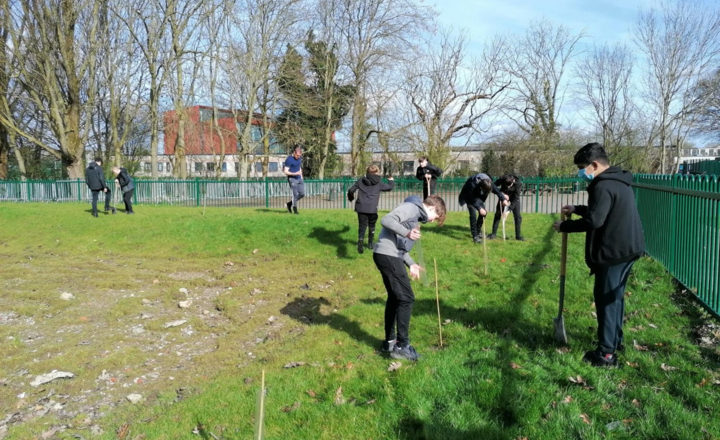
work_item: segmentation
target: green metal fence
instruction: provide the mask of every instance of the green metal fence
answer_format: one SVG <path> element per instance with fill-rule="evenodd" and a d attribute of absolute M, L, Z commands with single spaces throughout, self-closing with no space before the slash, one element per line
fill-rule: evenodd
<path fill-rule="evenodd" d="M 720 160 L 700 160 L 702 161 L 690 162 L 684 162 L 683 166 L 683 170 L 684 174 L 697 174 L 716 175 L 720 175 Z"/>
<path fill-rule="evenodd" d="M 248 207 L 278 209 L 285 209 L 285 204 L 291 199 L 291 191 L 286 181 L 270 180 L 258 180 L 246 181 L 193 179 L 189 180 L 135 180 L 134 204 L 165 204 L 183 206 Z M 523 212 L 555 213 L 564 204 L 584 204 L 586 197 L 585 184 L 574 178 L 560 178 L 552 179 L 530 178 L 524 180 L 524 189 L 521 201 Z M 45 181 L 0 181 L 0 201 L 31 202 L 88 202 L 91 198 L 91 193 L 83 180 Z M 355 181 L 347 179 L 330 180 L 305 180 L 306 197 L 298 203 L 299 209 L 352 209 L 355 205 L 347 200 L 347 192 Z M 409 196 L 415 194 L 422 194 L 422 182 L 415 179 L 397 179 L 394 191 L 382 193 L 379 210 L 391 210 Z M 458 196 L 466 179 L 448 179 L 437 182 L 437 192 L 445 201 L 449 211 L 461 211 L 467 209 L 459 206 Z M 497 204 L 497 198 L 492 194 L 486 204 L 491 211 Z M 115 187 L 113 181 L 108 181 L 109 188 Z"/>
<path fill-rule="evenodd" d="M 644 175 L 635 175 L 635 184 L 638 206 L 644 229 L 648 254 L 662 263 L 675 278 L 694 293 L 702 303 L 716 314 L 720 314 L 720 188 L 718 176 Z"/>

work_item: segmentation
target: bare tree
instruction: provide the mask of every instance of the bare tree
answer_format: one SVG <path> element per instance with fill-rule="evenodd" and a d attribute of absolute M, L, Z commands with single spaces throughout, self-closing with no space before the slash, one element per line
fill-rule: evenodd
<path fill-rule="evenodd" d="M 602 135 L 603 143 L 610 154 L 618 154 L 626 144 L 627 136 L 630 129 L 630 119 L 633 109 L 633 102 L 630 89 L 634 59 L 631 50 L 623 44 L 619 43 L 611 47 L 606 44 L 602 46 L 595 46 L 584 55 L 575 68 L 575 74 L 579 82 L 580 100 L 593 109 L 593 123 Z"/>
<path fill-rule="evenodd" d="M 78 178 L 84 175 L 84 154 L 88 133 L 89 113 L 95 93 L 96 77 L 95 72 L 98 43 L 99 2 L 90 0 L 30 0 L 21 2 L 11 10 L 17 16 L 9 30 L 13 60 L 17 61 L 17 80 L 22 86 L 27 103 L 37 108 L 40 115 L 52 131 L 56 144 L 44 141 L 42 136 L 25 129 L 16 120 L 5 113 L 0 112 L 0 123 L 44 149 L 47 153 L 61 160 L 70 178 Z M 20 22 L 24 23 L 22 28 L 15 26 Z"/>
<path fill-rule="evenodd" d="M 521 37 L 507 41 L 507 45 L 503 58 L 503 71 L 513 79 L 509 88 L 511 97 L 504 109 L 504 113 L 510 118 L 524 131 L 530 135 L 531 141 L 539 150 L 548 150 L 557 144 L 558 119 L 567 86 L 564 76 L 572 59 L 578 52 L 578 42 L 585 37 L 585 32 L 573 33 L 566 26 L 553 24 L 548 19 L 531 23 L 525 34 Z"/>
<path fill-rule="evenodd" d="M 414 112 L 414 116 L 419 128 L 417 142 L 421 149 L 434 163 L 443 168 L 450 164 L 450 140 L 457 138 L 464 138 L 481 128 L 480 124 L 488 113 L 497 103 L 497 99 L 509 84 L 501 82 L 499 61 L 503 46 L 498 40 L 486 47 L 482 61 L 470 65 L 466 63 L 467 38 L 464 32 L 455 37 L 449 28 L 440 34 L 440 39 L 436 46 L 429 45 L 427 55 L 410 67 L 411 71 L 408 75 L 406 87 L 406 96 Z"/>
<path fill-rule="evenodd" d="M 720 8 L 695 0 L 659 0 L 654 6 L 639 13 L 634 32 L 635 42 L 644 56 L 645 73 L 644 80 L 646 87 L 647 99 L 653 106 L 659 115 L 660 172 L 667 172 L 667 141 L 671 134 L 671 129 L 676 119 L 689 115 L 686 106 L 690 101 L 683 99 L 704 75 L 716 67 L 720 49 L 717 37 L 720 33 Z"/>
<path fill-rule="evenodd" d="M 694 111 L 697 117 L 697 123 L 694 129 L 694 134 L 709 136 L 720 141 L 720 69 L 700 80 L 691 92 L 692 99 L 695 100 Z"/>
<path fill-rule="evenodd" d="M 338 11 L 337 18 L 345 45 L 346 63 L 352 74 L 351 85 L 356 89 L 352 107 L 351 136 L 351 175 L 357 175 L 359 161 L 367 135 L 368 109 L 374 99 L 368 95 L 369 84 L 376 75 L 385 74 L 392 65 L 413 59 L 416 54 L 417 42 L 425 31 L 433 27 L 434 12 L 432 8 L 412 0 L 319 0 L 323 2 L 331 2 Z"/>

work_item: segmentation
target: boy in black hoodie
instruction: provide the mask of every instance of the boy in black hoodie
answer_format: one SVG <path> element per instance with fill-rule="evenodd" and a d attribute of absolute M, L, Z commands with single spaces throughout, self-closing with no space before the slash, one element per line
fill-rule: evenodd
<path fill-rule="evenodd" d="M 92 214 L 94 217 L 98 217 L 98 212 L 97 205 L 99 194 L 102 191 L 105 195 L 105 211 L 112 211 L 112 215 L 116 213 L 116 209 L 110 206 L 111 195 L 111 191 L 107 186 L 104 172 L 102 166 L 103 160 L 100 156 L 94 159 L 94 161 L 90 162 L 86 170 L 86 183 L 92 193 Z"/>
<path fill-rule="evenodd" d="M 123 193 L 123 198 L 125 209 L 126 214 L 135 214 L 132 208 L 132 199 L 134 191 L 134 181 L 132 177 L 130 177 L 128 171 L 124 168 L 119 167 L 115 166 L 112 170 L 116 177 L 116 181 L 118 182 L 118 185 Z"/>
<path fill-rule="evenodd" d="M 596 350 L 586 352 L 583 359 L 595 366 L 617 366 L 616 350 L 623 350 L 624 292 L 633 262 L 645 253 L 644 235 L 632 187 L 632 174 L 614 166 L 609 166 L 608 157 L 603 146 L 597 143 L 584 145 L 575 155 L 574 162 L 579 168 L 578 176 L 588 182 L 588 206 L 566 205 L 561 210 L 566 215 L 574 214 L 581 216 L 579 220 L 556 221 L 553 226 L 556 231 L 568 233 L 586 232 L 585 261 L 595 278 L 594 295 L 598 325 L 598 346 Z"/>
<path fill-rule="evenodd" d="M 474 243 L 481 243 L 482 241 L 480 234 L 487 211 L 485 208 L 485 203 L 491 191 L 496 194 L 499 199 L 504 201 L 507 199 L 494 184 L 490 176 L 484 173 L 479 173 L 468 178 L 461 190 L 458 200 L 461 207 L 467 204 L 469 212 L 470 228 Z"/>
<path fill-rule="evenodd" d="M 525 241 L 521 234 L 522 215 L 521 214 L 521 201 L 520 197 L 522 193 L 522 183 L 519 177 L 513 174 L 506 174 L 495 181 L 495 185 L 499 188 L 502 193 L 506 195 L 509 199 L 499 203 L 494 218 L 492 228 L 492 233 L 488 235 L 487 239 L 492 239 L 496 238 L 498 226 L 504 213 L 504 207 L 508 206 L 508 212 L 512 212 L 514 221 L 516 240 L 521 241 Z"/>
<path fill-rule="evenodd" d="M 375 231 L 375 226 L 378 218 L 377 211 L 381 191 L 391 191 L 394 187 L 394 178 L 388 177 L 389 183 L 382 183 L 379 173 L 379 169 L 376 165 L 372 165 L 367 168 L 366 176 L 360 179 L 348 190 L 347 197 L 350 202 L 354 201 L 356 191 L 359 192 L 355 206 L 355 210 L 358 216 L 359 224 L 357 250 L 361 255 L 364 251 L 363 245 L 366 229 L 369 225 L 368 246 L 372 249 Z"/>

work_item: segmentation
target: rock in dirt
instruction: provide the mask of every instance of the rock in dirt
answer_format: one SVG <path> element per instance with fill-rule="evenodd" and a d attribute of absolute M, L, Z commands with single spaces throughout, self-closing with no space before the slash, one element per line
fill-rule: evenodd
<path fill-rule="evenodd" d="M 188 308 L 192 305 L 192 300 L 185 300 L 187 301 L 182 301 L 178 302 L 178 306 L 183 309 Z"/>
<path fill-rule="evenodd" d="M 181 326 L 187 322 L 187 320 L 175 320 L 177 321 L 172 321 L 165 324 L 164 327 L 165 328 L 169 328 Z"/>
<path fill-rule="evenodd" d="M 61 299 L 66 301 L 71 300 L 75 298 L 73 294 L 68 292 L 63 292 L 60 296 Z"/>
<path fill-rule="evenodd" d="M 179 289 L 179 292 L 184 294 L 187 295 L 189 293 L 187 289 L 183 287 Z"/>
<path fill-rule="evenodd" d="M 52 372 L 42 375 L 37 376 L 34 381 L 30 382 L 30 386 L 37 387 L 41 385 L 52 381 L 59 378 L 72 378 L 76 375 L 70 372 L 65 372 L 54 370 Z"/>
<path fill-rule="evenodd" d="M 129 402 L 133 404 L 137 404 L 143 401 L 143 397 L 139 394 L 131 394 L 126 397 L 126 398 Z"/>

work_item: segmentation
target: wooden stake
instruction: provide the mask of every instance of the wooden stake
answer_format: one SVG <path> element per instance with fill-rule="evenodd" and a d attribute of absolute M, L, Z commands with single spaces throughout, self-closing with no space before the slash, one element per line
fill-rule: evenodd
<path fill-rule="evenodd" d="M 436 259 L 434 257 L 435 283 L 436 300 L 438 315 L 439 336 L 440 340 L 440 347 L 444 346 L 443 345 L 441 322 L 441 318 L 439 302 L 438 280 L 438 276 Z"/>
<path fill-rule="evenodd" d="M 483 246 L 484 250 L 485 270 L 485 274 L 487 277 L 488 273 L 488 261 L 487 244 L 486 246 L 487 241 L 486 228 L 485 221 L 483 221 Z"/>
<path fill-rule="evenodd" d="M 264 414 L 264 407 L 265 385 L 265 371 L 263 368 L 261 376 L 261 383 L 260 396 L 258 406 L 258 418 L 256 424 L 256 440 L 262 440 L 263 436 Z"/>

